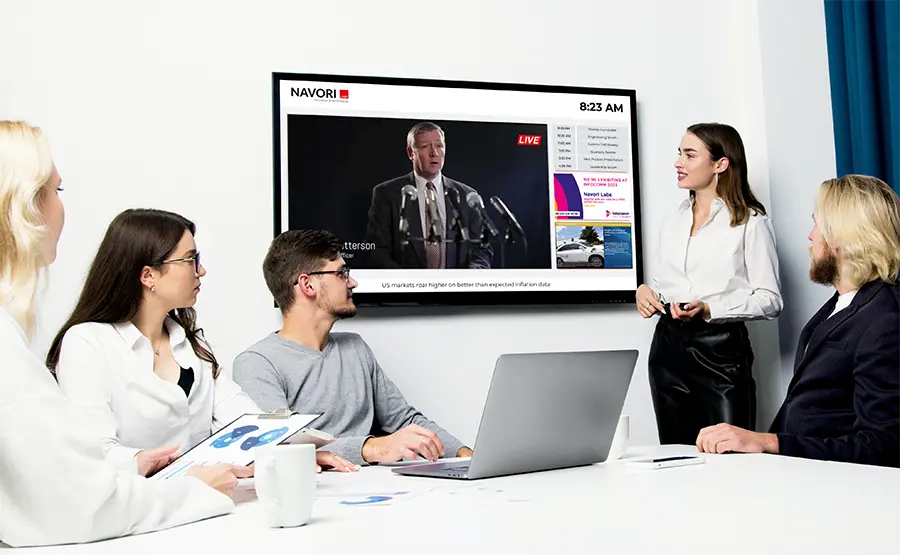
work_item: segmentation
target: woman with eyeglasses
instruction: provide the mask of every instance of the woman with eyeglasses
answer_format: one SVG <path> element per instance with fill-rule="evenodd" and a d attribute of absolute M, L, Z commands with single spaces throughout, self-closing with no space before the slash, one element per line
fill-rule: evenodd
<path fill-rule="evenodd" d="M 134 473 L 116 469 L 104 459 L 97 437 L 76 406 L 67 399 L 28 345 L 36 327 L 35 301 L 41 276 L 55 259 L 64 220 L 64 207 L 59 195 L 61 180 L 54 164 L 47 139 L 40 129 L 19 121 L 0 121 L 0 541 L 12 547 L 78 543 L 158 530 L 228 513 L 235 507 L 229 496 L 238 478 L 250 475 L 246 468 L 223 464 L 191 469 L 186 476 L 163 481 L 149 481 Z"/>
<path fill-rule="evenodd" d="M 197 324 L 194 306 L 205 271 L 194 238 L 196 225 L 179 215 L 161 210 L 131 209 L 120 213 L 111 223 L 90 268 L 80 297 L 71 315 L 53 341 L 45 363 L 55 373 L 64 395 L 82 408 L 101 437 L 102 447 L 107 459 L 117 466 L 133 469 L 147 477 L 174 461 L 180 450 L 194 446 L 242 414 L 263 412 L 223 371 Z M 317 462 L 346 472 L 356 467 L 328 452 L 318 452 Z"/>

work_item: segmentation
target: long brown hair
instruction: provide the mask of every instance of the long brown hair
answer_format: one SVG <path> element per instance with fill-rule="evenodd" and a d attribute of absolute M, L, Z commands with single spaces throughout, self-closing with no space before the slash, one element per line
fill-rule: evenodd
<path fill-rule="evenodd" d="M 142 269 L 147 266 L 163 270 L 163 261 L 170 257 L 186 231 L 194 235 L 196 231 L 195 224 L 180 215 L 165 211 L 149 209 L 129 209 L 119 214 L 110 224 L 90 268 L 78 301 L 71 315 L 54 338 L 46 359 L 46 365 L 54 374 L 58 365 L 62 341 L 67 331 L 74 326 L 87 322 L 118 323 L 131 321 L 138 313 L 144 289 L 139 279 Z M 192 308 L 181 308 L 170 311 L 168 315 L 184 329 L 187 339 L 197 357 L 211 364 L 214 378 L 218 376 L 219 365 L 203 335 L 202 329 L 196 327 L 196 311 Z"/>
<path fill-rule="evenodd" d="M 717 190 L 717 194 L 725 203 L 731 214 L 731 226 L 743 225 L 749 220 L 751 208 L 757 214 L 765 215 L 766 211 L 763 205 L 753 194 L 749 184 L 745 149 L 739 133 L 731 126 L 719 123 L 700 123 L 689 126 L 686 130 L 698 137 L 710 152 L 710 158 L 714 162 L 726 157 L 729 161 L 728 168 L 719 174 Z"/>

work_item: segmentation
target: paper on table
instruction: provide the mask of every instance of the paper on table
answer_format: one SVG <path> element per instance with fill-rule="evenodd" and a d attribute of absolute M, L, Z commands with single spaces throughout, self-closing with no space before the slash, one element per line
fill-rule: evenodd
<path fill-rule="evenodd" d="M 351 491 L 317 492 L 316 506 L 340 507 L 381 506 L 390 505 L 408 500 L 431 490 L 431 488 L 419 488 L 415 489 L 404 488 L 367 491 L 363 490 Z"/>
<path fill-rule="evenodd" d="M 493 502 L 504 503 L 527 503 L 531 502 L 531 498 L 526 495 L 521 495 L 517 492 L 501 487 L 489 485 L 472 484 L 468 484 L 455 488 L 449 488 L 440 490 L 434 493 L 442 496 L 442 502 L 451 502 L 455 501 L 464 503 L 469 505 L 474 504 L 481 504 Z"/>

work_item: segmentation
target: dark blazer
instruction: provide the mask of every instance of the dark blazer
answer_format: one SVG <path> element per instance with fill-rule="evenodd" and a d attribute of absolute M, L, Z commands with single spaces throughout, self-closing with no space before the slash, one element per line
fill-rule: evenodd
<path fill-rule="evenodd" d="M 407 203 L 406 216 L 408 220 L 410 240 L 406 246 L 402 244 L 399 223 L 402 186 L 409 184 L 415 185 L 414 172 L 379 184 L 373 190 L 372 199 L 368 215 L 366 242 L 374 244 L 374 248 L 368 255 L 366 268 L 426 268 L 425 248 L 422 239 L 422 222 L 419 212 L 419 200 Z M 446 268 L 459 268 L 487 269 L 491 267 L 493 252 L 489 244 L 459 244 L 450 241 L 446 245 Z M 481 236 L 481 216 L 466 204 L 466 196 L 475 189 L 443 175 L 443 189 L 455 188 L 459 190 L 462 208 L 462 219 L 468 223 L 470 238 L 475 239 Z M 445 238 L 455 238 L 451 229 L 451 208 L 447 199 L 445 230 Z"/>
<path fill-rule="evenodd" d="M 829 318 L 838 298 L 837 292 L 807 324 L 801 334 L 795 359 L 794 372 L 785 401 L 775 418 L 770 431 L 777 434 L 780 453 L 789 456 L 897 467 L 900 463 L 900 287 L 876 280 L 861 287 L 849 306 Z"/>

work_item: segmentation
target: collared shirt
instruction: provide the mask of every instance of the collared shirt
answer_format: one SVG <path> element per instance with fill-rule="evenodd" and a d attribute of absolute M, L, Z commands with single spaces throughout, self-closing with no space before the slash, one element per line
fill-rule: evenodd
<path fill-rule="evenodd" d="M 829 316 L 829 318 L 838 312 L 848 307 L 851 303 L 857 292 L 857 290 L 853 290 L 843 294 L 839 295 L 835 306 L 833 310 Z"/>
<path fill-rule="evenodd" d="M 182 453 L 244 413 L 260 413 L 260 409 L 223 370 L 214 380 L 211 365 L 196 356 L 180 325 L 168 318 L 165 322 L 174 359 L 182 368 L 194 370 L 194 383 L 188 397 L 177 384 L 163 380 L 153 372 L 154 352 L 149 340 L 130 322 L 114 324 L 86 323 L 72 327 L 63 339 L 57 373 L 61 390 L 73 403 L 83 409 L 100 437 L 105 456 L 116 465 L 136 468 L 135 455 L 140 450 L 179 444 Z"/>
<path fill-rule="evenodd" d="M 422 177 L 417 173 L 414 172 L 417 191 L 418 206 L 421 220 L 423 237 L 428 237 L 428 231 L 426 228 L 426 209 L 425 194 L 427 181 L 431 181 L 434 185 L 436 190 L 436 197 L 438 213 L 441 220 L 439 227 L 442 237 L 445 233 L 446 211 L 443 184 L 443 177 L 440 173 L 432 180 L 428 180 Z"/>
<path fill-rule="evenodd" d="M 0 540 L 13 547 L 89 542 L 129 534 L 137 534 L 166 528 L 230 512 L 235 507 L 231 499 L 192 476 L 151 482 L 133 472 L 117 470 L 105 460 L 96 436 L 86 421 L 85 415 L 63 396 L 43 362 L 30 350 L 20 325 L 0 306 L 0 462 Z"/>
<path fill-rule="evenodd" d="M 663 302 L 689 302 L 696 299 L 706 302 L 710 309 L 710 322 L 772 319 L 779 314 L 783 305 L 781 293 L 774 231 L 770 219 L 762 214 L 752 214 L 747 223 L 733 227 L 730 224 L 731 214 L 724 202 L 719 197 L 712 201 L 709 216 L 692 238 L 691 229 L 693 225 L 692 198 L 682 202 L 677 212 L 666 220 L 661 227 L 658 253 L 659 269 L 651 280 L 651 285 Z"/>

